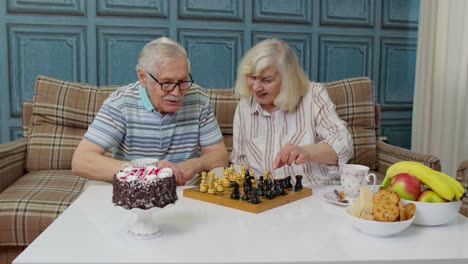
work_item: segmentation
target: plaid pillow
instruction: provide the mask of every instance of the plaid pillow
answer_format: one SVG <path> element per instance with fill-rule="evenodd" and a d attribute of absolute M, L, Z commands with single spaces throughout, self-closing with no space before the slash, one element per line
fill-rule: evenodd
<path fill-rule="evenodd" d="M 237 97 L 232 89 L 202 89 L 210 98 L 211 103 L 213 107 L 213 110 L 219 124 L 221 131 L 223 135 L 232 135 L 233 131 L 233 120 L 238 101 Z"/>
<path fill-rule="evenodd" d="M 347 122 L 348 128 L 353 138 L 354 150 L 354 154 L 349 163 L 359 164 L 367 166 L 372 170 L 375 170 L 377 166 L 377 145 L 375 116 L 375 112 L 373 82 L 365 77 L 359 77 L 324 83 L 332 100 L 336 106 L 336 110 L 341 119 Z"/>
<path fill-rule="evenodd" d="M 67 82 L 44 76 L 38 76 L 35 81 L 35 92 L 33 105 L 32 122 L 32 128 L 31 133 L 28 139 L 28 147 L 26 167 L 27 171 L 31 171 L 53 169 L 71 169 L 71 160 L 75 149 L 100 108 L 103 102 L 108 96 L 112 92 L 118 88 L 118 86 L 106 86 L 98 87 L 83 83 L 73 82 Z"/>

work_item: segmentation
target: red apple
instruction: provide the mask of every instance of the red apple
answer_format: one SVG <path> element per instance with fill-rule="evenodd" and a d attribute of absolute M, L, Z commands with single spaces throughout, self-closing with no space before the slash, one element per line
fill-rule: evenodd
<path fill-rule="evenodd" d="M 437 203 L 442 203 L 447 201 L 444 199 L 431 189 L 426 189 L 428 190 L 424 190 L 419 196 L 417 200 L 418 202 Z"/>
<path fill-rule="evenodd" d="M 420 194 L 420 188 L 421 184 L 419 179 L 412 175 L 407 173 L 402 173 L 397 175 L 392 178 L 389 184 L 389 189 L 396 192 L 400 197 L 404 199 L 413 201 L 417 199 Z"/>

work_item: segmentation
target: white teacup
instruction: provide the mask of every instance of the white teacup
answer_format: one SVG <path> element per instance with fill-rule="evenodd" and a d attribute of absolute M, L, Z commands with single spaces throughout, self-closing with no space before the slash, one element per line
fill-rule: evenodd
<path fill-rule="evenodd" d="M 131 161 L 132 164 L 136 166 L 157 166 L 158 164 L 159 159 L 151 158 L 139 158 Z"/>
<path fill-rule="evenodd" d="M 362 165 L 352 164 L 341 164 L 340 167 L 340 173 L 342 190 L 347 197 L 352 199 L 357 197 L 364 182 L 371 182 L 371 178 L 373 178 L 372 187 L 373 192 L 376 185 L 377 178 L 374 173 L 369 173 L 370 168 L 366 166 Z"/>

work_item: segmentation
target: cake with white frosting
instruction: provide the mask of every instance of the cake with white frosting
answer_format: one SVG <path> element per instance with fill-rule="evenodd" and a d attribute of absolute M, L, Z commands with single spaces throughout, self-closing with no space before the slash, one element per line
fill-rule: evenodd
<path fill-rule="evenodd" d="M 138 208 L 143 209 L 149 209 L 155 207 L 164 207 L 169 204 L 175 203 L 177 199 L 176 187 L 177 185 L 172 169 L 168 168 L 159 168 L 155 166 L 133 166 L 127 165 L 114 175 L 113 182 L 113 194 L 112 201 L 115 205 L 120 206 L 126 209 Z"/>

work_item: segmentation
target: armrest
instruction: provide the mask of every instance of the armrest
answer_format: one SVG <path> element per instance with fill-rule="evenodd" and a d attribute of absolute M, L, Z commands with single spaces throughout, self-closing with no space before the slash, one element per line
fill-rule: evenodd
<path fill-rule="evenodd" d="M 2 144 L 0 144 L 0 192 L 7 188 L 25 173 L 24 169 L 27 146 L 27 139 L 23 138 L 18 140 Z"/>
<path fill-rule="evenodd" d="M 459 166 L 457 170 L 456 179 L 462 184 L 465 189 L 465 193 L 463 198 L 462 201 L 462 205 L 460 211 L 460 213 L 468 217 L 468 193 L 467 195 L 468 187 L 468 160 L 464 160 Z"/>
<path fill-rule="evenodd" d="M 423 163 L 424 165 L 428 166 L 437 171 L 441 171 L 441 167 L 440 160 L 438 157 L 432 155 L 428 155 L 420 153 L 403 148 L 391 145 L 382 141 L 377 141 L 377 168 L 379 173 L 385 175 L 388 167 L 395 163 L 399 161 L 410 160 Z"/>

